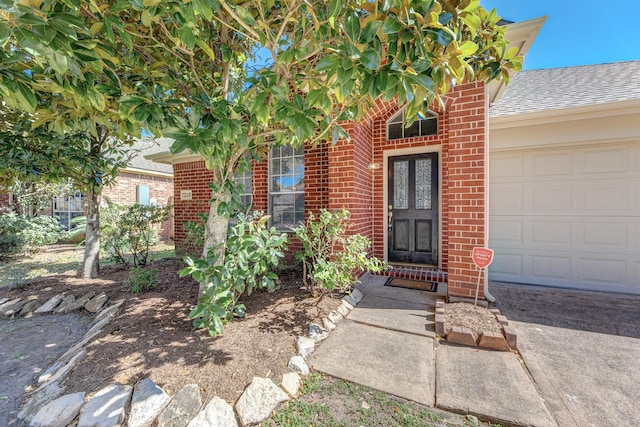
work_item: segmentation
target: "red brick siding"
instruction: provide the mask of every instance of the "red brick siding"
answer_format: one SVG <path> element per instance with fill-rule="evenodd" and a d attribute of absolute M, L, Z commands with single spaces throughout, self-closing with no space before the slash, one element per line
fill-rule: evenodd
<path fill-rule="evenodd" d="M 478 272 L 471 258 L 473 247 L 485 245 L 487 224 L 486 209 L 486 160 L 487 140 L 486 133 L 487 119 L 485 87 L 483 83 L 469 83 L 457 88 L 458 97 L 449 109 L 450 122 L 449 135 L 449 194 L 448 199 L 449 233 L 449 253 L 448 286 L 450 295 L 470 297 L 474 296 L 478 277 Z M 480 297 L 485 295 L 481 284 Z"/>
<path fill-rule="evenodd" d="M 173 177 L 168 177 L 151 175 L 121 171 L 118 175 L 114 185 L 104 188 L 102 192 L 102 199 L 108 198 L 116 203 L 124 205 L 131 205 L 137 203 L 137 186 L 142 185 L 149 187 L 149 195 L 150 199 L 154 199 L 157 204 L 163 206 L 170 205 L 173 194 Z M 168 220 L 159 227 L 159 235 L 164 239 L 169 239 L 171 231 L 171 220 Z"/>
<path fill-rule="evenodd" d="M 203 160 L 176 164 L 173 166 L 174 170 L 174 221 L 176 249 L 176 255 L 183 255 L 187 253 L 198 255 L 201 248 L 190 247 L 185 240 L 186 235 L 184 227 L 184 222 L 189 222 L 198 221 L 198 213 L 208 213 L 209 209 L 209 201 L 211 197 L 211 190 L 209 185 L 213 180 L 213 176 L 212 172 L 206 169 Z M 191 190 L 192 194 L 191 200 L 181 200 L 180 194 L 182 190 Z"/>

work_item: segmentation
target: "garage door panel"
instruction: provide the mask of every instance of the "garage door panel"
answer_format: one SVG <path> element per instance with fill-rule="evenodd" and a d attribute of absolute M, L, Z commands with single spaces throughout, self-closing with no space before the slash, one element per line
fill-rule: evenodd
<path fill-rule="evenodd" d="M 563 257 L 561 256 L 535 255 L 531 255 L 531 276 L 535 279 L 537 278 L 547 280 L 551 279 L 561 281 L 571 281 L 571 257 L 567 256 Z"/>
<path fill-rule="evenodd" d="M 607 250 L 617 249 L 622 253 L 631 249 L 629 243 L 629 238 L 631 234 L 630 224 L 623 220 L 608 220 L 590 221 L 582 221 L 577 225 L 580 231 L 578 234 L 578 244 L 585 249 L 590 249 L 596 252 Z"/>
<path fill-rule="evenodd" d="M 491 219 L 489 229 L 490 241 L 500 242 L 501 246 L 517 247 L 519 248 L 523 246 L 524 238 L 524 221 L 521 219 L 509 219 L 502 217 L 496 217 Z"/>
<path fill-rule="evenodd" d="M 490 201 L 491 205 L 504 214 L 511 212 L 521 212 L 524 208 L 524 194 L 515 186 L 503 185 L 490 192 Z"/>
<path fill-rule="evenodd" d="M 571 151 L 555 151 L 557 152 L 542 154 L 535 154 L 531 156 L 531 175 L 535 177 L 540 177 L 547 178 L 551 176 L 561 177 L 562 176 L 571 176 L 573 173 L 573 157 Z"/>
<path fill-rule="evenodd" d="M 531 231 L 530 240 L 533 248 L 540 247 L 548 247 L 548 245 L 567 249 L 571 247 L 572 241 L 572 221 L 569 219 L 543 220 L 533 219 L 531 221 Z"/>
<path fill-rule="evenodd" d="M 489 243 L 495 254 L 494 264 L 489 268 L 490 279 L 522 283 L 640 294 L 640 141 L 624 143 L 519 150 L 490 153 L 491 171 L 490 182 Z M 505 172 L 495 169 L 501 164 L 498 159 L 511 168 Z M 513 168 L 521 164 L 520 175 Z"/>
<path fill-rule="evenodd" d="M 513 178 L 522 177 L 524 174 L 524 158 L 522 154 L 510 155 L 506 155 L 496 159 L 490 170 L 490 176 L 495 179 L 506 178 Z"/>
<path fill-rule="evenodd" d="M 534 211 L 557 212 L 561 212 L 569 210 L 572 205 L 572 195 L 571 188 L 562 187 L 558 185 L 549 185 L 545 187 L 538 187 L 533 189 L 530 194 L 530 209 Z"/>
<path fill-rule="evenodd" d="M 578 195 L 577 199 L 579 202 L 575 208 L 584 213 L 591 212 L 595 213 L 600 212 L 625 214 L 629 212 L 630 200 L 631 193 L 628 185 L 621 183 L 619 180 L 611 183 L 596 183 L 586 188 L 584 184 L 578 187 L 576 191 Z"/>
<path fill-rule="evenodd" d="M 524 256 L 520 254 L 499 253 L 501 254 L 495 254 L 494 259 L 489 270 L 491 274 L 497 274 L 501 276 L 506 280 L 518 281 L 523 276 L 524 272 L 523 264 L 524 262 Z"/>
<path fill-rule="evenodd" d="M 616 147 L 606 147 L 580 150 L 577 154 L 581 159 L 579 173 L 584 174 L 600 174 L 623 173 L 628 171 L 629 162 L 628 159 L 630 148 L 623 146 Z"/>
<path fill-rule="evenodd" d="M 609 259 L 581 257 L 577 260 L 576 265 L 577 277 L 575 278 L 578 283 L 597 285 L 602 284 L 615 285 L 628 282 L 627 277 L 627 261 L 616 259 Z"/>

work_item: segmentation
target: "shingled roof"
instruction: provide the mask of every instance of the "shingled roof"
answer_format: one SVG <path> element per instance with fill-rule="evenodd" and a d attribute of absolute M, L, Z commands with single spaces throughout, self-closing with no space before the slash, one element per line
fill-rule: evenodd
<path fill-rule="evenodd" d="M 144 137 L 135 141 L 135 142 L 131 148 L 138 151 L 134 157 L 128 162 L 128 168 L 142 170 L 152 172 L 173 173 L 173 167 L 170 165 L 158 163 L 147 159 L 144 157 L 146 156 L 161 152 L 169 151 L 171 145 L 174 140 L 167 138 L 158 138 Z"/>
<path fill-rule="evenodd" d="M 513 77 L 501 98 L 490 106 L 489 117 L 497 117 L 584 106 L 637 99 L 640 99 L 640 61 L 625 62 L 547 69 L 521 71 Z"/>

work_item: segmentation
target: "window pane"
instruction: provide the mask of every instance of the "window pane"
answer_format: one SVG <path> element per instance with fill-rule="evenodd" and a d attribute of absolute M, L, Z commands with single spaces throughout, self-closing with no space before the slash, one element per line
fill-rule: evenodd
<path fill-rule="evenodd" d="M 427 119 L 421 121 L 421 135 L 437 135 L 437 117 Z"/>
<path fill-rule="evenodd" d="M 431 190 L 432 158 L 416 160 L 415 165 L 415 209 L 432 209 L 431 198 Z"/>
<path fill-rule="evenodd" d="M 404 126 L 400 123 L 396 123 L 398 124 L 390 124 L 388 127 L 388 138 L 389 140 L 398 139 L 402 138 L 402 126 Z"/>
<path fill-rule="evenodd" d="M 137 203 L 144 206 L 149 206 L 150 204 L 150 195 L 149 186 L 140 185 L 138 186 L 137 187 Z"/>
<path fill-rule="evenodd" d="M 271 161 L 271 169 L 270 171 L 272 175 L 279 175 L 281 174 L 280 163 L 280 159 L 279 157 L 277 158 L 272 158 Z"/>
<path fill-rule="evenodd" d="M 420 121 L 414 121 L 414 122 L 411 126 L 407 127 L 405 127 L 404 132 L 404 137 L 406 138 L 418 136 L 420 135 L 419 122 Z"/>
<path fill-rule="evenodd" d="M 394 182 L 393 189 L 394 197 L 393 205 L 393 209 L 408 209 L 408 184 L 409 172 L 408 161 L 394 161 L 393 182 Z"/>
<path fill-rule="evenodd" d="M 272 149 L 270 163 L 270 207 L 271 221 L 273 225 L 281 229 L 287 229 L 296 225 L 297 221 L 304 220 L 304 147 L 294 148 L 285 146 Z"/>

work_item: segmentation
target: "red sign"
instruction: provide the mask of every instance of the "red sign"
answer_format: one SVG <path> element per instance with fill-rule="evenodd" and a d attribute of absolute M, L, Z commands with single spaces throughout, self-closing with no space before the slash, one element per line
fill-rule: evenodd
<path fill-rule="evenodd" d="M 493 258 L 494 251 L 490 249 L 482 247 L 474 247 L 473 249 L 472 258 L 476 266 L 481 269 L 488 267 L 491 263 Z"/>

